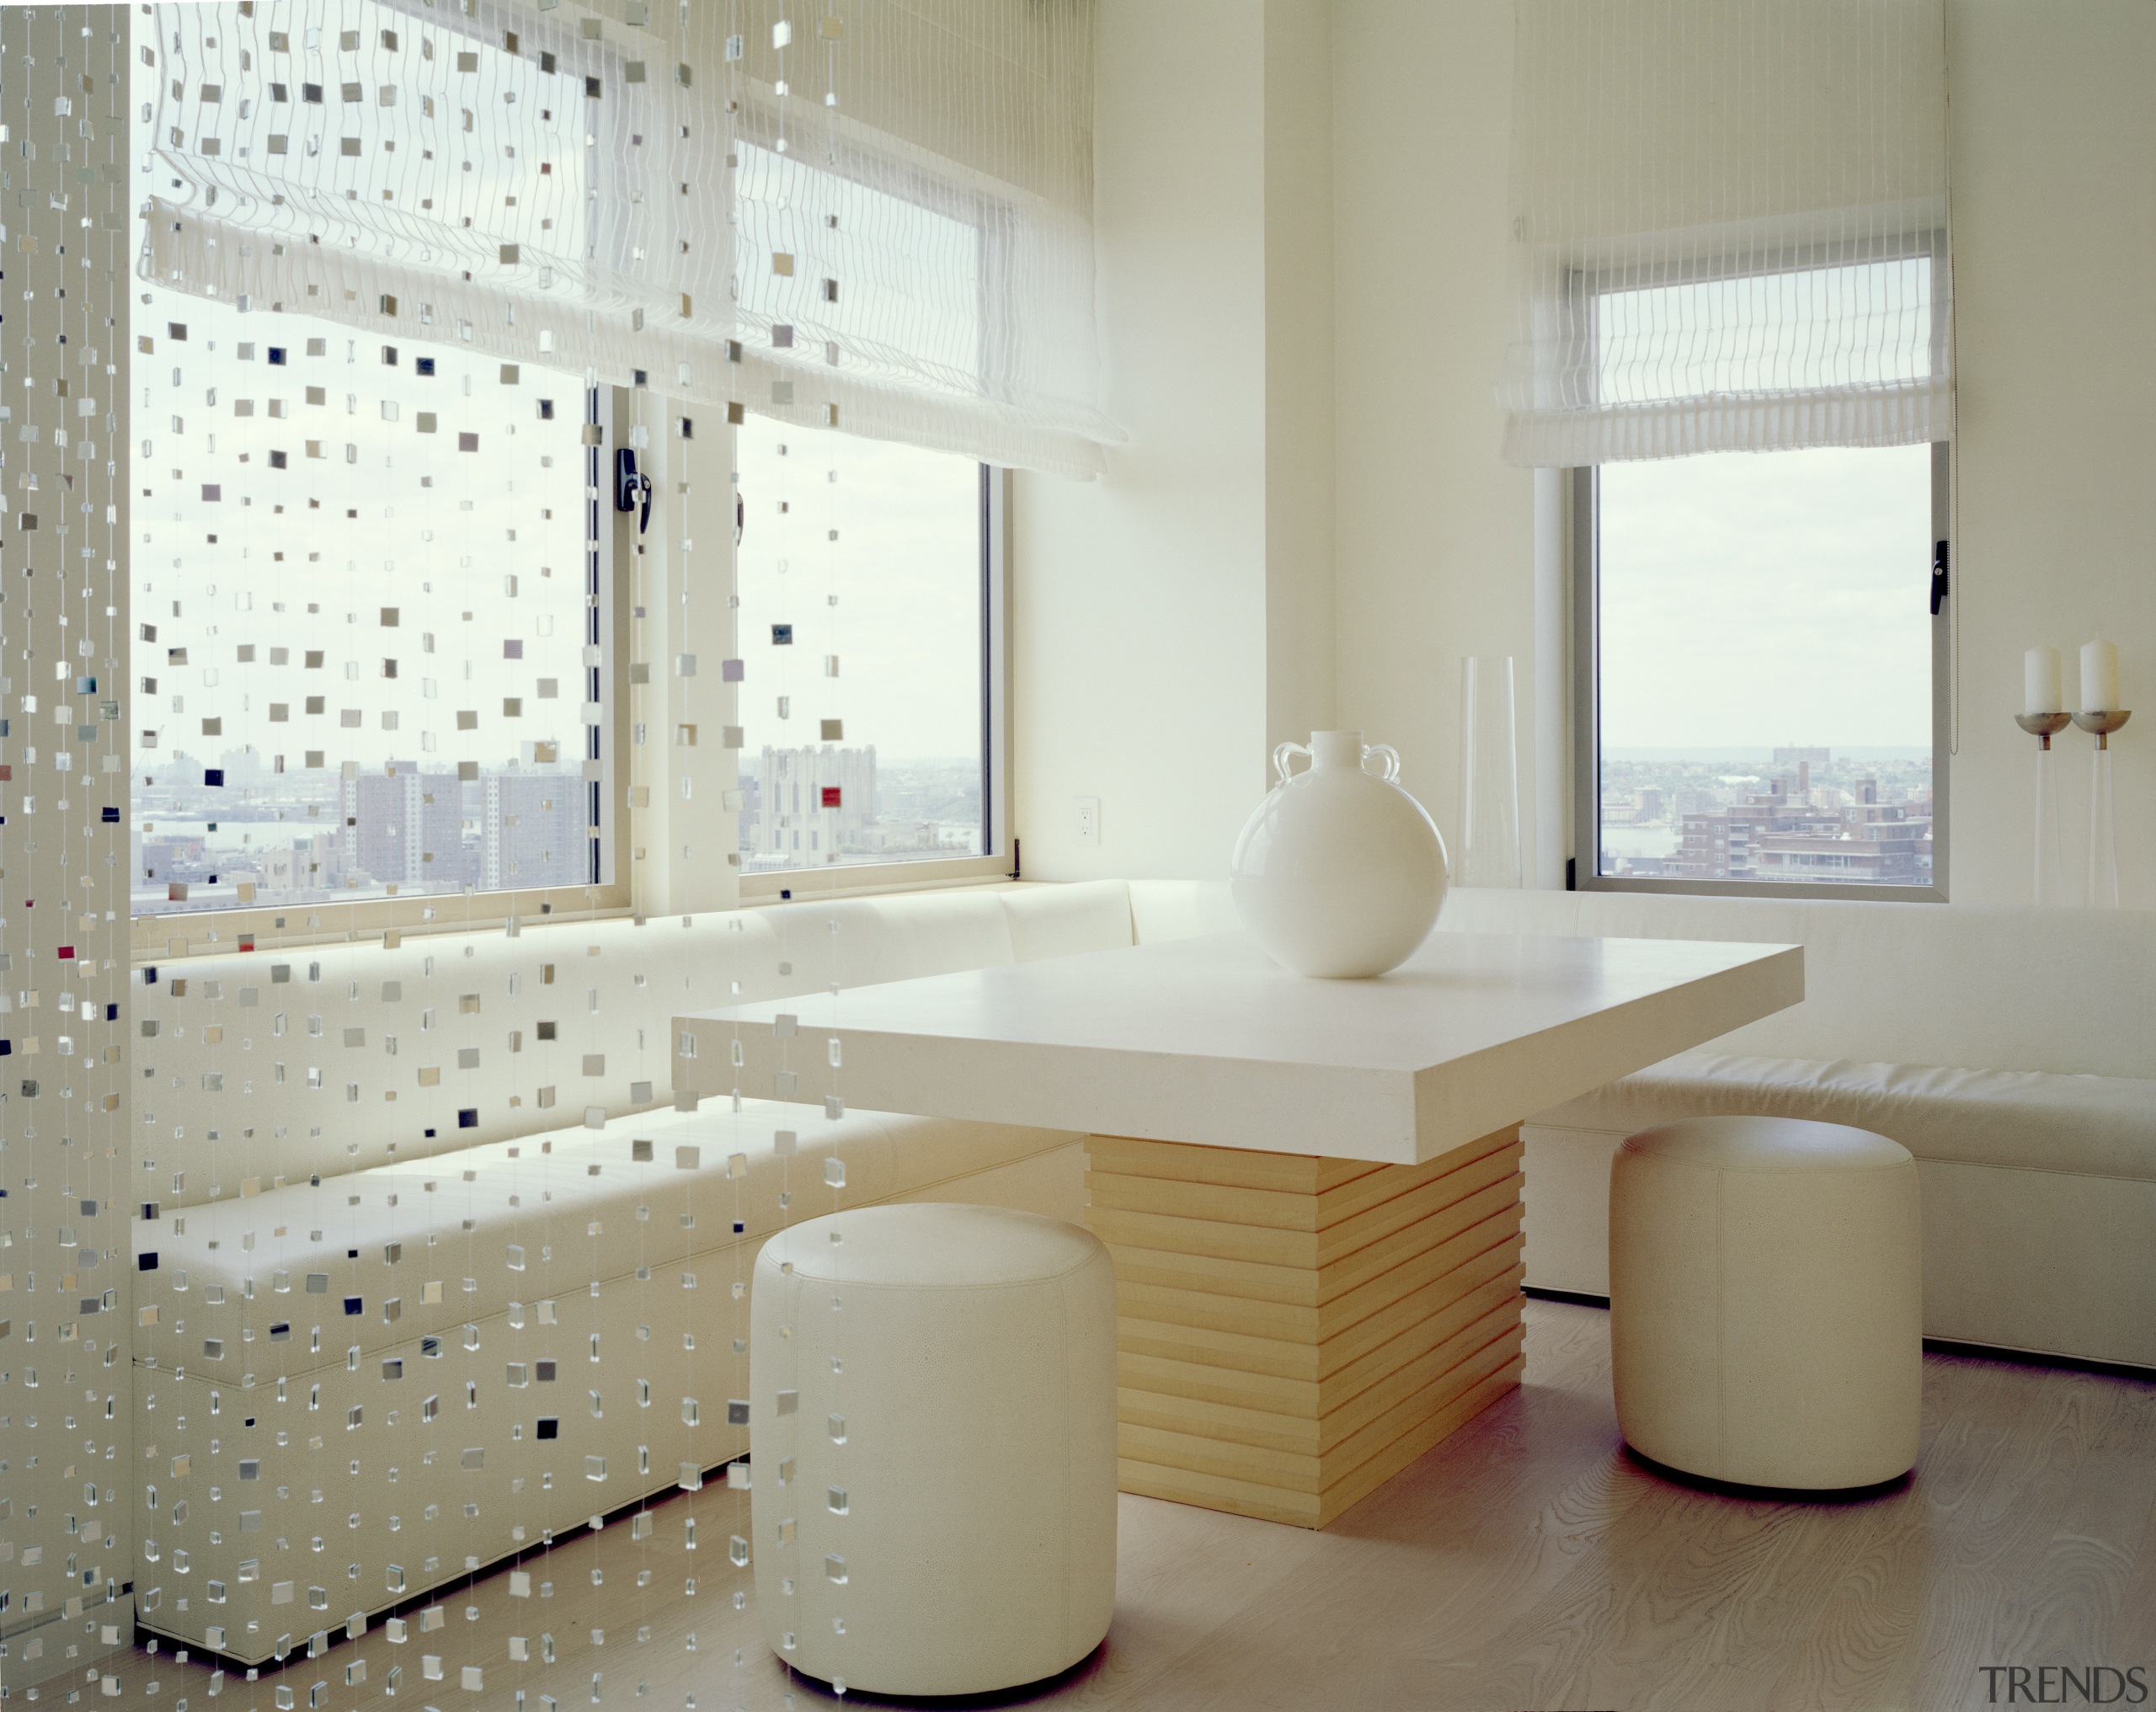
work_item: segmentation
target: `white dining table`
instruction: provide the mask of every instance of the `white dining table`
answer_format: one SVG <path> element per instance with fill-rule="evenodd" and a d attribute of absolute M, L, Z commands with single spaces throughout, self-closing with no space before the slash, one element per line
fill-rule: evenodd
<path fill-rule="evenodd" d="M 1715 941 L 1438 933 L 1387 976 L 1338 982 L 1294 976 L 1235 933 L 1139 945 L 700 1012 L 675 1018 L 677 1091 L 844 1102 L 856 1107 L 1085 1133 L 1091 1219 L 1118 1267 L 1120 1474 L 1124 1490 L 1319 1528 L 1517 1384 L 1521 1369 L 1521 1120 L 1802 1000 L 1802 947 Z"/>

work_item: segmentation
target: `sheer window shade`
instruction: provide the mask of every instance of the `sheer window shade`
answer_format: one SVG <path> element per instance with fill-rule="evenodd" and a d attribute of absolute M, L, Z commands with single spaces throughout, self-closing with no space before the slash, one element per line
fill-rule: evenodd
<path fill-rule="evenodd" d="M 653 386 L 691 403 L 949 450 L 990 461 L 1088 476 L 1121 435 L 1097 408 L 1091 222 L 1091 13 L 1088 0 L 984 5 L 857 0 L 840 19 L 762 0 L 579 9 L 538 0 L 309 0 L 291 6 L 216 2 L 155 8 L 160 57 L 158 198 L 145 269 L 168 283 L 261 310 L 307 310 L 382 335 L 458 341 L 504 359 L 581 369 L 620 384 L 643 371 Z"/>
<path fill-rule="evenodd" d="M 1724 451 L 1909 444 L 1950 437 L 1952 410 L 1947 227 L 1945 52 L 1941 0 L 1518 0 L 1513 151 L 1512 333 L 1502 397 L 1508 461 L 1557 467 Z"/>

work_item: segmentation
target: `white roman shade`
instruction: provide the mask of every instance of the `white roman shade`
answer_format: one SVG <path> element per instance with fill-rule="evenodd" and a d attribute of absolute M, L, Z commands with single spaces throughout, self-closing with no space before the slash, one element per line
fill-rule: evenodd
<path fill-rule="evenodd" d="M 1092 19 L 1089 0 L 926 4 L 853 0 L 839 13 L 772 0 L 633 3 L 600 9 L 535 0 L 217 0 L 154 8 L 160 94 L 151 244 L 141 264 L 158 279 L 262 312 L 306 311 L 380 336 L 458 342 L 499 356 L 653 387 L 737 417 L 744 410 L 1044 470 L 1090 475 L 1119 433 L 1097 409 L 1091 221 Z"/>
<path fill-rule="evenodd" d="M 1501 399 L 1508 461 L 1560 467 L 1719 451 L 1909 444 L 1950 437 L 1952 415 L 1944 25 L 1940 0 L 1518 0 L 1512 179 L 1511 337 Z"/>

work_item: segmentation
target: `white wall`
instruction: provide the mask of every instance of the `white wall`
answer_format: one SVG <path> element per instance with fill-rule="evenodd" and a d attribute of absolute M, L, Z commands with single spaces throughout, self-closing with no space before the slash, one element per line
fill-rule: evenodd
<path fill-rule="evenodd" d="M 1306 741 L 1313 730 L 1331 728 L 1336 710 L 1335 467 L 1337 376 L 1331 17 L 1327 0 L 1269 0 L 1263 11 L 1266 621 L 1267 742 Z"/>
<path fill-rule="evenodd" d="M 1460 658 L 1510 653 L 1518 674 L 1524 836 L 1534 881 L 1557 884 L 1566 847 L 1567 665 L 1550 531 L 1562 521 L 1548 481 L 1501 463 L 1493 392 L 1504 342 L 1513 10 L 1503 0 L 1346 0 L 1145 8 L 1103 4 L 1097 125 L 1102 297 L 1111 410 L 1133 433 L 1105 482 L 1084 488 L 1022 481 L 1017 495 L 1020 824 L 1029 874 L 1215 875 L 1260 783 L 1264 748 L 1326 714 L 1401 749 L 1405 779 L 1449 835 L 1455 829 Z M 2026 900 L 2030 743 L 2014 726 L 2023 648 L 2107 634 L 2121 645 L 2125 699 L 2146 709 L 2116 743 L 2125 902 L 2156 908 L 2156 9 L 2142 0 L 1949 0 L 1960 398 L 1961 744 L 1952 761 L 1951 895 L 1963 902 Z M 2069 868 L 2084 861 L 2089 739 L 2063 738 Z M 1068 797 L 1100 794 L 1106 837 L 1097 852 L 1070 847 Z M 1309 657 L 1331 586 L 1335 655 L 1330 685 Z M 1321 515 L 1331 517 L 1331 559 L 1312 538 Z M 1331 257 L 1329 286 L 1309 272 L 1316 254 Z M 1330 296 L 1330 341 L 1312 329 Z"/>
<path fill-rule="evenodd" d="M 1329 722 L 1331 705 L 1331 333 L 1324 8 L 1315 0 L 1262 8 L 1235 0 L 1187 0 L 1171 7 L 1109 0 L 1100 6 L 1095 215 L 1107 409 L 1129 433 L 1102 480 L 1084 485 L 1024 475 L 1014 483 L 1012 542 L 1017 828 L 1027 877 L 1220 876 L 1241 824 L 1264 792 L 1270 744 Z M 1072 797 L 1101 798 L 1101 843 L 1081 848 L 1072 839 Z M 1315 91 L 1283 108 L 1267 103 L 1268 88 L 1294 81 L 1303 56 L 1315 60 Z"/>
<path fill-rule="evenodd" d="M 1961 752 L 1953 763 L 1953 896 L 1962 902 L 2021 903 L 2029 898 L 2031 742 L 2015 728 L 2024 648 L 2046 640 L 2068 649 L 2100 632 L 2119 643 L 2122 696 L 2137 721 L 2115 739 L 2123 903 L 2156 909 L 2156 9 L 2142 0 L 1951 0 L 1953 207 L 1958 378 L 1962 717 Z M 2061 738 L 2069 872 L 2083 859 L 2090 739 L 2075 732 Z"/>
<path fill-rule="evenodd" d="M 1400 749 L 1403 780 L 1454 843 L 1457 824 L 1460 659 L 1470 654 L 1513 655 L 1521 729 L 1523 844 L 1534 849 L 1534 747 L 1528 739 L 1536 696 L 1534 474 L 1501 464 L 1493 386 L 1504 349 L 1512 11 L 1501 3 L 1429 6 L 1413 0 L 1369 0 L 1336 8 L 1334 56 L 1336 260 L 1338 299 L 1338 638 L 1341 720 Z"/>

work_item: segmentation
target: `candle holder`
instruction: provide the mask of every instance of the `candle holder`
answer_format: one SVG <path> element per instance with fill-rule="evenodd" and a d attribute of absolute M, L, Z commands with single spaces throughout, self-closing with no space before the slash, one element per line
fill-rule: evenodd
<path fill-rule="evenodd" d="M 2015 715 L 2020 728 L 2038 739 L 2033 805 L 2034 848 L 2032 877 L 2032 900 L 2039 908 L 2063 904 L 2064 870 L 2062 854 L 2061 823 L 2052 738 L 2071 723 L 2071 716 L 2063 712 Z"/>
<path fill-rule="evenodd" d="M 2092 908 L 2118 908 L 2119 893 L 2114 781 L 2108 737 L 2125 726 L 2131 716 L 2129 709 L 2079 711 L 2072 715 L 2074 724 L 2096 737 L 2092 774 L 2088 902 Z"/>

